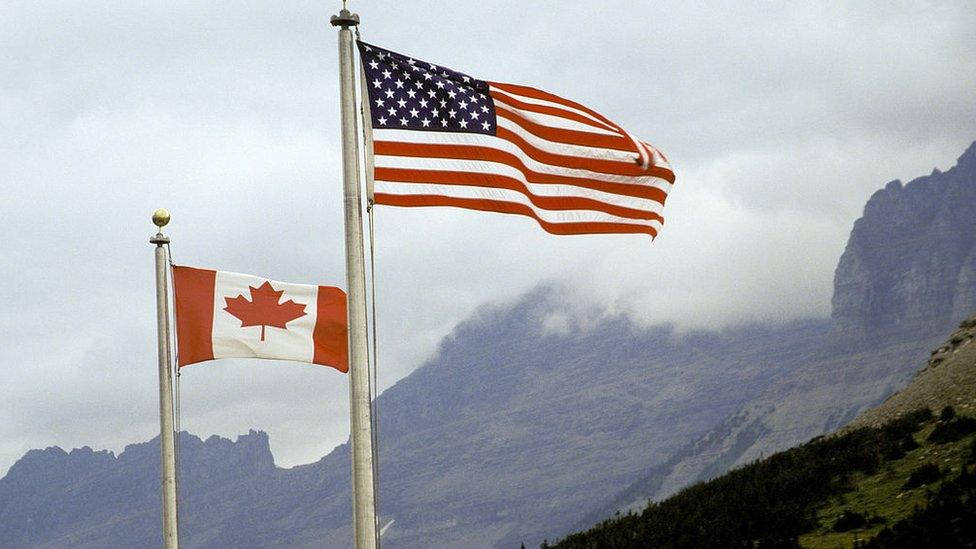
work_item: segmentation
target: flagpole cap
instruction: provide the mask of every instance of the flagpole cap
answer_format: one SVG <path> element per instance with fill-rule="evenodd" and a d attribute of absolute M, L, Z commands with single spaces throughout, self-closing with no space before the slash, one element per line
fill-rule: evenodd
<path fill-rule="evenodd" d="M 153 212 L 152 216 L 152 220 L 155 225 L 160 228 L 160 229 L 168 224 L 171 218 L 170 214 L 167 210 L 163 208 L 159 208 Z"/>
<path fill-rule="evenodd" d="M 358 14 L 352 13 L 348 9 L 343 8 L 338 15 L 332 15 L 330 21 L 332 26 L 340 26 L 346 28 L 359 25 L 360 21 Z"/>

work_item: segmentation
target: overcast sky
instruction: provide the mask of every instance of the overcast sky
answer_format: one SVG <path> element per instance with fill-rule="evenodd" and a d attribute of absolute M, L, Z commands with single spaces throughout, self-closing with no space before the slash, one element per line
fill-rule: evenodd
<path fill-rule="evenodd" d="M 834 265 L 867 197 L 886 182 L 949 168 L 976 135 L 976 12 L 970 2 L 754 3 L 518 1 L 354 2 L 366 41 L 486 79 L 531 85 L 585 103 L 666 152 L 678 177 L 666 211 L 667 225 L 653 244 L 645 235 L 552 237 L 527 218 L 443 209 L 378 209 L 376 223 L 381 388 L 387 387 L 424 362 L 452 327 L 482 304 L 509 302 L 540 283 L 556 282 L 568 287 L 566 309 L 605 308 L 644 323 L 671 322 L 683 329 L 828 315 Z M 90 2 L 5 0 L 0 6 L 0 222 L 3 248 L 0 259 L 0 475 L 30 448 L 50 446 L 120 449 L 159 434 L 151 212 L 159 206 L 171 209 L 172 252 L 177 263 L 251 273 L 283 281 L 344 285 L 340 181 L 336 33 L 328 22 L 339 2 Z M 348 378 L 331 369 L 292 363 L 238 360 L 199 364 L 183 372 L 183 427 L 198 435 L 234 436 L 252 427 L 268 431 L 277 463 L 286 466 L 315 460 L 348 437 Z"/>

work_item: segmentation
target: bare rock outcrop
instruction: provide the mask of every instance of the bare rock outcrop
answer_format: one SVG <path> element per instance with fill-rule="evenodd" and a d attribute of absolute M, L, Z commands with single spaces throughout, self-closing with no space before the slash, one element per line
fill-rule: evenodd
<path fill-rule="evenodd" d="M 976 142 L 959 158 L 956 166 L 944 173 L 934 169 L 931 175 L 916 179 L 904 185 L 898 180 L 889 183 L 870 198 L 860 219 L 856 221 L 846 248 L 836 269 L 832 316 L 837 337 L 857 345 L 943 333 L 952 326 L 946 319 L 958 319 L 976 310 Z"/>

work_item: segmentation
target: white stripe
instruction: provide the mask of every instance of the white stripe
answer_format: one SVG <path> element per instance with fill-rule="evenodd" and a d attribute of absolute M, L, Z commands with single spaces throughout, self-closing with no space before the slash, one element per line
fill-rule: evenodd
<path fill-rule="evenodd" d="M 606 148 L 561 143 L 550 141 L 538 136 L 523 128 L 516 123 L 506 118 L 498 117 L 497 122 L 498 127 L 507 129 L 520 136 L 538 149 L 555 154 L 620 162 L 628 167 L 633 167 L 637 157 L 636 153 Z"/>
<path fill-rule="evenodd" d="M 643 220 L 621 217 L 593 210 L 548 210 L 537 207 L 523 194 L 511 190 L 421 183 L 419 184 L 382 181 L 378 179 L 376 183 L 376 193 L 406 196 L 419 195 L 432 195 L 458 198 L 495 200 L 525 205 L 533 210 L 537 216 L 545 221 L 552 223 L 587 222 L 616 223 L 648 226 L 660 231 L 661 223 L 656 220 Z"/>
<path fill-rule="evenodd" d="M 554 197 L 574 197 L 587 198 L 608 204 L 657 213 L 661 212 L 663 206 L 657 201 L 601 191 L 573 185 L 529 183 L 522 172 L 508 165 L 493 162 L 449 159 L 433 159 L 409 157 L 376 156 L 375 167 L 423 170 L 450 171 L 501 175 L 524 183 L 532 195 Z"/>
<path fill-rule="evenodd" d="M 555 108 L 566 111 L 585 117 L 601 127 L 615 132 L 617 129 L 601 120 L 586 112 L 564 104 L 522 95 L 508 90 L 503 90 L 499 88 L 489 85 L 490 89 L 498 94 L 526 103 L 536 105 Z"/>
<path fill-rule="evenodd" d="M 496 109 L 504 110 L 537 124 L 551 128 L 571 130 L 574 131 L 616 137 L 622 137 L 618 132 L 598 128 L 569 119 L 558 116 L 524 110 L 518 108 L 499 101 L 495 101 L 495 105 Z"/>
<path fill-rule="evenodd" d="M 427 132 L 414 130 L 374 129 L 374 144 L 383 141 L 426 144 L 446 144 L 488 147 L 511 153 L 524 163 L 527 169 L 542 174 L 568 176 L 591 180 L 657 188 L 669 193 L 673 184 L 661 178 L 649 175 L 631 176 L 599 173 L 587 170 L 561 167 L 538 162 L 528 156 L 513 143 L 495 136 L 469 133 L 441 132 Z M 377 152 L 376 156 L 377 162 L 381 155 Z M 429 159 L 433 162 L 440 159 Z"/>

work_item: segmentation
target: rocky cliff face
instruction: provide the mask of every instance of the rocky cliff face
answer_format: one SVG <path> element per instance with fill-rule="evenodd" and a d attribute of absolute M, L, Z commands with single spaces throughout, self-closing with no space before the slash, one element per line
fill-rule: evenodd
<path fill-rule="evenodd" d="M 832 302 L 837 337 L 854 344 L 885 342 L 895 339 L 943 333 L 976 309 L 976 142 L 959 159 L 955 167 L 944 173 L 935 170 L 931 175 L 913 180 L 905 185 L 896 180 L 889 183 L 870 198 L 860 219 L 856 221 L 849 241 L 835 272 L 835 290 Z"/>

